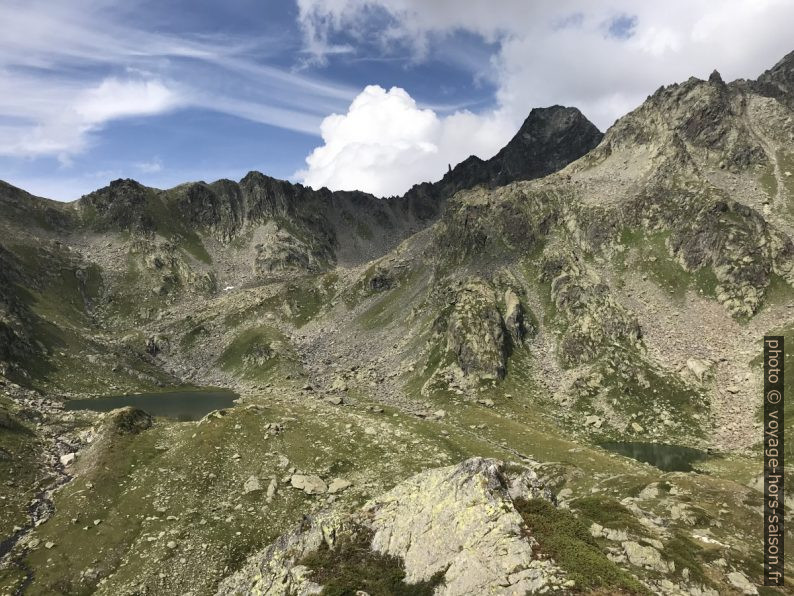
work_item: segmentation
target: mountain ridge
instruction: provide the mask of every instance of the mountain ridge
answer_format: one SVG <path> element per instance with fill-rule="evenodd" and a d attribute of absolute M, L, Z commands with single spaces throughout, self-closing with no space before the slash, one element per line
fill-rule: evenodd
<path fill-rule="evenodd" d="M 416 185 L 403 197 L 381 200 L 359 192 L 316 191 L 253 172 L 239 181 L 194 182 L 161 191 L 122 179 L 64 206 L 0 184 L 0 473 L 12 483 L 0 485 L 1 591 L 41 593 L 287 593 L 367 590 L 369 585 L 455 596 L 477 593 L 476 564 L 487 568 L 487 590 L 513 586 L 536 590 L 709 595 L 758 592 L 764 568 L 755 547 L 762 521 L 760 338 L 794 333 L 794 109 L 789 55 L 756 80 L 725 83 L 719 73 L 662 87 L 602 135 L 573 108 L 534 109 L 509 144 L 491 160 L 467 159 L 434 183 Z M 66 399 L 153 392 L 166 399 L 173 388 L 228 387 L 239 395 L 236 405 L 187 423 L 128 409 L 102 414 L 64 409 Z M 794 419 L 787 410 L 783 424 L 791 432 Z"/>

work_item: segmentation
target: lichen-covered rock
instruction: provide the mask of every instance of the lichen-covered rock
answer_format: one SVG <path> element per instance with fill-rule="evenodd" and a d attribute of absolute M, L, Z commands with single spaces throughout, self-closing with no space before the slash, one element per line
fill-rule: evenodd
<path fill-rule="evenodd" d="M 332 549 L 341 536 L 364 531 L 372 534 L 371 551 L 399 558 L 404 564 L 405 582 L 410 585 L 442 576 L 435 593 L 441 596 L 468 596 L 474 594 L 512 595 L 538 592 L 566 581 L 565 573 L 552 562 L 536 560 L 537 548 L 513 502 L 513 496 L 526 498 L 536 494 L 542 499 L 545 488 L 539 476 L 524 468 L 508 471 L 503 463 L 492 459 L 473 458 L 458 465 L 429 470 L 415 476 L 367 503 L 360 511 L 344 516 L 325 514 L 307 518 L 293 531 L 283 536 L 263 552 L 251 558 L 245 567 L 219 584 L 218 594 L 302 595 L 319 593 L 322 587 L 313 582 L 311 571 L 301 562 L 324 544 Z"/>
<path fill-rule="evenodd" d="M 309 570 L 299 563 L 303 558 L 316 551 L 324 544 L 332 548 L 338 537 L 351 531 L 350 520 L 343 516 L 328 513 L 306 518 L 292 531 L 283 535 L 261 553 L 251 558 L 244 568 L 221 582 L 217 592 L 218 596 L 239 596 L 243 595 L 274 596 L 307 596 L 311 594 L 320 594 L 322 587 L 311 581 Z"/>
<path fill-rule="evenodd" d="M 313 251 L 312 246 L 277 225 L 273 222 L 269 222 L 261 231 L 261 236 L 255 246 L 256 254 L 254 264 L 255 270 L 261 274 L 270 274 L 278 272 L 298 270 L 307 271 L 316 271 L 320 269 L 322 256 Z"/>
<path fill-rule="evenodd" d="M 645 546 L 633 541 L 625 541 L 622 546 L 630 563 L 638 567 L 649 569 L 665 573 L 669 573 L 675 570 L 675 566 L 673 562 L 664 560 L 660 552 L 654 547 L 649 545 Z"/>
<path fill-rule="evenodd" d="M 733 586 L 739 590 L 744 594 L 749 595 L 759 594 L 757 588 L 749 581 L 745 575 L 737 571 L 733 571 L 727 575 L 727 578 Z"/>
<path fill-rule="evenodd" d="M 405 561 L 406 580 L 411 583 L 427 580 L 440 571 L 444 571 L 444 585 L 437 590 L 437 594 L 522 593 L 539 590 L 549 579 L 540 574 L 523 577 L 515 583 L 513 579 L 530 568 L 533 558 L 532 543 L 525 538 L 521 516 L 513 509 L 502 466 L 497 461 L 475 458 L 457 466 L 428 471 L 414 477 L 366 505 L 364 510 L 372 515 L 371 527 L 376 532 L 371 546 L 376 551 L 400 557 Z"/>
<path fill-rule="evenodd" d="M 692 373 L 698 382 L 703 382 L 711 372 L 714 363 L 705 359 L 691 358 L 686 361 L 687 369 Z"/>
<path fill-rule="evenodd" d="M 567 325 L 560 342 L 560 356 L 563 363 L 568 366 L 582 364 L 594 359 L 605 349 L 616 344 L 631 346 L 638 344 L 642 335 L 636 317 L 622 306 L 611 296 L 609 287 L 605 284 L 583 264 L 570 255 L 552 250 L 545 255 L 542 266 L 544 279 L 551 282 L 551 297 L 557 309 L 565 318 Z"/>
<path fill-rule="evenodd" d="M 257 476 L 251 475 L 245 482 L 243 486 L 243 493 L 248 494 L 261 491 L 262 490 L 261 485 Z"/>
<path fill-rule="evenodd" d="M 292 487 L 301 490 L 310 495 L 323 494 L 328 491 L 328 485 L 319 476 L 315 475 L 296 474 L 291 477 L 290 481 Z"/>
<path fill-rule="evenodd" d="M 505 374 L 506 352 L 504 329 L 504 322 L 498 309 L 495 292 L 491 286 L 479 279 L 472 279 L 459 290 L 456 296 L 456 302 L 448 320 L 446 339 L 448 352 L 453 354 L 462 371 L 467 375 L 472 375 L 485 379 L 502 379 Z"/>

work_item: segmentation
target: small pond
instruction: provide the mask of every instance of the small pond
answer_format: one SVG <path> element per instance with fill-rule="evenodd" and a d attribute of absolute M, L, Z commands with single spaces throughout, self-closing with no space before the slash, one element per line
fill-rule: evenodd
<path fill-rule="evenodd" d="M 164 417 L 179 421 L 191 421 L 200 419 L 213 410 L 228 408 L 234 405 L 233 400 L 239 396 L 232 391 L 221 389 L 184 389 L 155 393 L 149 393 L 103 397 L 91 399 L 79 399 L 67 401 L 65 405 L 65 410 L 89 410 L 101 412 L 105 412 L 118 408 L 129 406 L 141 409 L 157 417 Z"/>
<path fill-rule="evenodd" d="M 692 463 L 703 459 L 707 456 L 706 452 L 692 448 L 661 443 L 631 442 L 605 442 L 600 445 L 608 450 L 652 465 L 664 471 L 692 471 Z"/>

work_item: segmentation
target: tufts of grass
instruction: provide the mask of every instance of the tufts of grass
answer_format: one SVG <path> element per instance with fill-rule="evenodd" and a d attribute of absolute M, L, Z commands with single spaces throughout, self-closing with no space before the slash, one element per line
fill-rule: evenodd
<path fill-rule="evenodd" d="M 774 171 L 774 165 L 770 164 L 764 168 L 760 178 L 760 182 L 763 189 L 771 199 L 777 196 L 778 186 Z"/>
<path fill-rule="evenodd" d="M 648 531 L 631 512 L 616 499 L 608 496 L 594 495 L 578 499 L 572 504 L 572 508 L 576 510 L 578 514 L 602 526 L 612 529 L 626 530 L 637 536 L 646 536 Z"/>
<path fill-rule="evenodd" d="M 28 490 L 37 485 L 41 474 L 39 452 L 40 448 L 36 436 L 26 424 L 19 420 L 12 410 L 12 402 L 0 394 L 0 478 L 4 479 L 0 487 L 0 525 L 0 540 L 12 535 L 12 527 L 16 525 L 22 526 L 28 521 L 27 508 L 33 492 Z"/>
<path fill-rule="evenodd" d="M 223 370 L 235 372 L 246 378 L 262 381 L 267 381 L 293 368 L 294 360 L 294 355 L 285 336 L 277 329 L 267 326 L 260 326 L 247 329 L 242 332 L 229 344 L 220 357 L 218 361 Z"/>
<path fill-rule="evenodd" d="M 639 582 L 607 558 L 591 535 L 587 526 L 575 515 L 569 511 L 555 508 L 551 503 L 542 499 L 523 500 L 518 498 L 514 503 L 518 512 L 540 546 L 541 552 L 550 555 L 563 570 L 573 579 L 580 590 L 607 590 L 613 594 L 649 594 L 648 590 Z"/>
<path fill-rule="evenodd" d="M 771 307 L 787 304 L 791 301 L 794 291 L 782 276 L 772 272 L 769 278 L 769 283 L 765 291 L 765 297 L 763 302 L 759 311 Z"/>
<path fill-rule="evenodd" d="M 647 232 L 631 228 L 624 228 L 621 233 L 620 240 L 636 257 L 636 261 L 632 265 L 670 293 L 671 297 L 678 301 L 683 301 L 688 291 L 693 291 L 708 297 L 715 298 L 718 281 L 714 272 L 710 267 L 704 267 L 693 272 L 688 271 L 669 253 L 666 242 L 670 232 Z M 627 268 L 629 264 L 626 252 L 617 256 L 619 268 Z"/>
<path fill-rule="evenodd" d="M 413 303 L 426 286 L 425 274 L 417 271 L 411 271 L 403 277 L 399 278 L 398 285 L 378 296 L 364 312 L 360 315 L 359 320 L 363 328 L 370 330 L 379 328 L 388 325 L 404 316 L 406 305 Z"/>
<path fill-rule="evenodd" d="M 301 563 L 313 570 L 312 581 L 323 586 L 322 596 L 355 596 L 360 590 L 374 596 L 431 596 L 437 587 L 442 584 L 444 572 L 439 572 L 429 580 L 415 584 L 406 584 L 403 563 L 399 558 L 378 553 L 370 549 L 372 534 L 367 528 L 356 528 L 352 534 L 341 537 L 332 549 L 324 542 L 316 552 L 304 558 Z"/>
<path fill-rule="evenodd" d="M 665 543 L 664 553 L 667 558 L 675 563 L 675 574 L 680 575 L 686 567 L 689 571 L 690 578 L 696 582 L 708 586 L 713 586 L 713 582 L 705 573 L 700 558 L 705 549 L 689 538 L 683 532 L 677 531 L 670 540 Z"/>
<path fill-rule="evenodd" d="M 235 327 L 247 321 L 253 320 L 268 312 L 279 312 L 297 327 L 300 328 L 316 317 L 321 311 L 333 298 L 338 275 L 334 273 L 328 273 L 318 277 L 311 276 L 288 283 L 279 293 L 238 311 L 229 313 L 224 318 L 224 324 L 228 327 Z"/>

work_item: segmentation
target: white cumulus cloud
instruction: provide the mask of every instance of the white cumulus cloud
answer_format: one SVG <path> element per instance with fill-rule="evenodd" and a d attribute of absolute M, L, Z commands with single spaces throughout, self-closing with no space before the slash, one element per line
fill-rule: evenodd
<path fill-rule="evenodd" d="M 348 114 L 329 116 L 323 123 L 323 144 L 307 157 L 307 169 L 297 174 L 309 185 L 338 189 L 362 189 L 381 195 L 401 193 L 416 182 L 439 179 L 449 162 L 453 165 L 472 153 L 486 159 L 506 143 L 532 108 L 558 104 L 577 107 L 602 130 L 639 104 L 659 86 L 698 76 L 705 78 L 716 67 L 726 80 L 757 76 L 792 49 L 789 23 L 794 22 L 794 3 L 789 0 L 673 0 L 663 3 L 616 0 L 598 4 L 585 0 L 561 0 L 557 2 L 528 2 L 524 0 L 470 0 L 463 9 L 458 0 L 298 0 L 299 18 L 306 40 L 306 51 L 323 61 L 322 49 L 334 44 L 335 35 L 356 31 L 356 38 L 397 57 L 407 47 L 412 48 L 415 63 L 433 57 L 433 48 L 445 47 L 446 55 L 465 57 L 470 50 L 465 41 L 455 46 L 455 35 L 460 32 L 473 33 L 494 46 L 490 62 L 472 62 L 472 80 L 482 77 L 496 84 L 495 107 L 476 114 L 461 111 L 445 118 L 419 108 L 404 90 L 369 87 L 351 104 Z"/>
<path fill-rule="evenodd" d="M 377 85 L 369 85 L 355 98 L 345 114 L 333 114 L 325 118 L 321 124 L 322 146 L 316 148 L 306 159 L 307 167 L 295 174 L 304 184 L 317 188 L 325 186 L 333 190 L 361 190 L 382 196 L 402 194 L 418 181 L 439 179 L 450 164 L 456 164 L 472 153 L 489 156 L 497 151 L 510 137 L 511 126 L 497 115 L 482 117 L 463 110 L 441 118 L 432 109 L 421 109 L 404 89 L 393 87 L 388 91 Z"/>
<path fill-rule="evenodd" d="M 468 0 L 463 7 L 459 0 L 298 0 L 299 14 L 309 51 L 317 52 L 316 38 L 332 44 L 335 34 L 354 30 L 360 38 L 380 41 L 384 52 L 394 51 L 396 56 L 406 46 L 412 47 L 417 61 L 433 57 L 433 44 L 443 44 L 460 31 L 474 34 L 495 45 L 493 60 L 473 76 L 484 76 L 496 82 L 498 107 L 518 124 L 531 108 L 556 104 L 574 105 L 603 130 L 661 85 L 685 80 L 690 76 L 706 77 L 716 67 L 726 79 L 755 77 L 794 48 L 790 31 L 794 16 L 794 2 L 787 0 L 670 0 L 663 2 L 564 0 L 553 2 L 529 2 L 525 0 Z M 471 51 L 464 41 L 452 51 L 463 56 Z"/>

